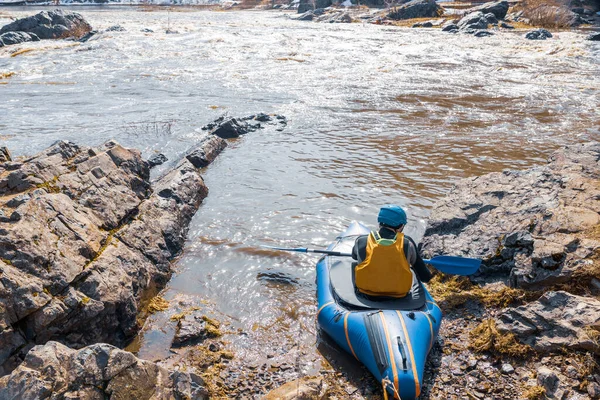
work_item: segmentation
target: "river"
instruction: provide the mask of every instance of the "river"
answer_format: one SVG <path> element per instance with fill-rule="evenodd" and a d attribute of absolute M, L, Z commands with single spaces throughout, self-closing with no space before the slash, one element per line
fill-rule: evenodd
<path fill-rule="evenodd" d="M 559 32 L 550 41 L 525 41 L 522 32 L 504 32 L 485 39 L 428 30 L 362 24 L 321 24 L 293 21 L 286 12 L 220 12 L 117 7 L 75 7 L 98 30 L 119 24 L 125 32 L 106 32 L 84 44 L 46 41 L 19 46 L 33 51 L 13 55 L 14 47 L 0 48 L 0 130 L 1 141 L 16 155 L 33 154 L 61 138 L 84 144 L 98 144 L 110 138 L 142 150 L 145 157 L 162 151 L 171 161 L 153 172 L 159 174 L 199 140 L 202 126 L 224 114 L 241 117 L 259 112 L 283 114 L 289 121 L 283 132 L 270 126 L 232 141 L 227 149 L 203 174 L 210 192 L 191 224 L 187 246 L 163 295 L 173 305 L 168 312 L 151 315 L 137 343 L 139 356 L 155 360 L 168 356 L 175 325 L 167 316 L 190 305 L 205 305 L 216 319 L 226 320 L 233 333 L 226 337 L 240 357 L 259 358 L 269 352 L 284 354 L 296 345 L 309 360 L 315 360 L 315 256 L 260 251 L 259 245 L 324 247 L 354 219 L 374 226 L 378 208 L 385 203 L 401 204 L 409 213 L 407 232 L 417 240 L 424 234 L 429 209 L 457 179 L 510 168 L 519 169 L 542 163 L 552 151 L 564 145 L 600 138 L 600 46 L 577 32 Z M 39 11 L 31 8 L 0 8 L 0 23 Z M 179 33 L 165 34 L 167 28 Z"/>

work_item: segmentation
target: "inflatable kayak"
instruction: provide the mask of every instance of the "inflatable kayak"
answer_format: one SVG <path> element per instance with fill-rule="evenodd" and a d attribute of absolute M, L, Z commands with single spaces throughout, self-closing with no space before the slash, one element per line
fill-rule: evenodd
<path fill-rule="evenodd" d="M 438 334 L 441 322 L 442 314 L 440 309 L 424 286 L 413 276 L 413 285 L 410 293 L 403 298 L 383 301 L 373 301 L 356 294 L 354 288 L 352 270 L 352 259 L 348 257 L 325 256 L 317 263 L 317 286 L 318 308 L 317 317 L 320 327 L 340 346 L 364 364 L 382 385 L 384 392 L 384 398 L 411 399 L 418 397 L 421 391 L 425 363 L 428 354 Z M 369 229 L 354 221 L 327 249 L 350 254 L 357 236 L 369 233 Z"/>

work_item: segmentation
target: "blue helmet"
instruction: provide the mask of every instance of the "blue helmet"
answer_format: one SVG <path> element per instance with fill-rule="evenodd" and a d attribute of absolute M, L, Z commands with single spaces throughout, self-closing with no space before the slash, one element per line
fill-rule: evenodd
<path fill-rule="evenodd" d="M 400 206 L 396 205 L 384 205 L 380 210 L 378 216 L 378 222 L 387 226 L 394 228 L 398 227 L 407 223 L 407 217 L 405 212 Z"/>

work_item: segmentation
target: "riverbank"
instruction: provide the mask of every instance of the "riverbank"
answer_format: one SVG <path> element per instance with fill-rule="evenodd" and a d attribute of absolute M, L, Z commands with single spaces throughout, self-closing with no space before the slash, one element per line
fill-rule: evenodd
<path fill-rule="evenodd" d="M 231 141 L 226 155 L 202 171 L 202 178 L 211 191 L 190 223 L 185 249 L 172 266 L 172 276 L 155 302 L 133 349 L 141 359 L 168 362 L 172 351 L 182 354 L 198 345 L 170 348 L 177 331 L 186 326 L 203 325 L 207 336 L 203 343 L 221 366 L 228 391 L 240 379 L 234 367 L 239 364 L 257 383 L 249 389 L 263 393 L 283 383 L 322 372 L 324 382 L 345 392 L 345 396 L 378 396 L 378 386 L 370 386 L 368 373 L 332 345 L 317 338 L 314 322 L 314 259 L 308 256 L 272 254 L 257 249 L 260 244 L 325 247 L 353 218 L 371 224 L 383 197 L 407 206 L 410 214 L 409 235 L 421 237 L 432 206 L 458 179 L 506 169 L 523 170 L 542 163 L 556 149 L 594 139 L 597 133 L 598 109 L 589 106 L 598 96 L 597 51 L 577 33 L 566 32 L 542 42 L 531 42 L 509 32 L 482 40 L 466 35 L 450 35 L 434 30 L 424 36 L 421 30 L 357 24 L 303 24 L 281 17 L 279 13 L 236 12 L 226 13 L 115 12 L 104 10 L 84 15 L 95 29 L 106 31 L 86 43 L 68 41 L 36 42 L 16 45 L 19 50 L 34 49 L 11 58 L 12 50 L 4 49 L 0 55 L 1 89 L 11 100 L 4 109 L 2 138 L 13 154 L 27 157 L 50 146 L 57 137 L 70 139 L 82 147 L 98 147 L 112 136 L 125 148 L 139 148 L 144 160 L 162 152 L 170 160 L 150 170 L 151 178 L 170 170 L 197 140 L 203 126 L 223 114 L 248 115 L 259 110 L 288 116 L 286 130 L 268 129 Z M 190 312 L 188 322 L 177 314 Z M 180 33 L 164 33 L 170 26 Z M 125 30 L 107 30 L 117 24 Z"/>

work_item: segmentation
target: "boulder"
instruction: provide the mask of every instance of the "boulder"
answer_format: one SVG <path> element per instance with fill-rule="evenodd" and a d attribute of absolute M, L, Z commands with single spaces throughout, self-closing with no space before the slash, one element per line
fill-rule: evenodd
<path fill-rule="evenodd" d="M 483 281 L 492 276 L 507 278 L 512 286 L 536 289 L 570 281 L 574 275 L 582 277 L 593 275 L 593 258 L 600 247 L 600 240 L 594 237 L 580 235 L 600 224 L 600 188 L 597 183 L 600 175 L 600 167 L 597 161 L 600 157 L 600 142 L 569 146 L 553 154 L 547 164 L 522 171 L 509 170 L 461 180 L 453 187 L 445 198 L 434 205 L 423 241 L 422 250 L 427 259 L 437 255 L 450 254 L 483 259 L 479 274 L 472 279 Z"/>
<path fill-rule="evenodd" d="M 7 32 L 0 35 L 0 47 L 26 42 L 35 41 L 40 41 L 39 37 L 33 33 L 19 32 Z"/>
<path fill-rule="evenodd" d="M 454 32 L 459 30 L 459 29 L 458 25 L 452 22 L 448 22 L 442 26 L 441 30 L 445 32 Z"/>
<path fill-rule="evenodd" d="M 550 38 L 553 36 L 550 32 L 545 29 L 540 28 L 535 30 L 527 32 L 525 36 L 526 39 L 533 40 L 547 40 L 545 39 Z"/>
<path fill-rule="evenodd" d="M 312 2 L 305 1 L 301 0 L 301 1 L 298 6 L 298 12 L 299 14 L 303 14 L 308 11 L 312 11 L 315 8 Z"/>
<path fill-rule="evenodd" d="M 520 341 L 529 345 L 537 351 L 546 353 L 568 349 L 589 351 L 600 355 L 600 346 L 594 338 L 600 331 L 600 301 L 594 298 L 573 295 L 563 291 L 551 291 L 546 293 L 536 301 L 520 307 L 505 309 L 496 319 L 496 327 L 500 333 L 512 333 Z"/>
<path fill-rule="evenodd" d="M 168 159 L 164 154 L 160 153 L 152 155 L 148 160 L 149 165 L 150 169 L 156 166 L 161 165 L 167 161 L 168 161 Z"/>
<path fill-rule="evenodd" d="M 16 162 L 0 164 L 0 206 L 10 218 L 2 224 L 0 243 L 0 375 L 7 374 L 33 345 L 55 340 L 77 348 L 97 342 L 106 342 L 123 347 L 138 330 L 137 319 L 143 300 L 166 284 L 171 274 L 171 260 L 182 251 L 189 223 L 208 191 L 198 169 L 186 158 L 154 182 L 150 183 L 149 165 L 136 150 L 127 149 L 112 140 L 98 147 L 86 147 L 62 141 L 34 156 Z"/>
<path fill-rule="evenodd" d="M 413 0 L 396 7 L 394 7 L 387 17 L 391 19 L 398 20 L 417 18 L 437 17 L 443 14 L 443 8 L 434 0 Z"/>
<path fill-rule="evenodd" d="M 196 168 L 202 168 L 208 166 L 221 152 L 226 146 L 226 142 L 218 138 L 218 136 L 208 135 L 201 141 L 201 145 L 197 147 L 186 156 L 187 160 Z"/>
<path fill-rule="evenodd" d="M 495 33 L 485 30 L 479 30 L 475 32 L 472 34 L 476 37 L 480 37 L 493 36 L 494 34 Z"/>
<path fill-rule="evenodd" d="M 487 29 L 489 24 L 489 23 L 485 16 L 482 12 L 478 11 L 469 14 L 463 17 L 457 24 L 460 30 L 470 30 L 468 29 L 476 30 Z"/>
<path fill-rule="evenodd" d="M 509 8 L 509 4 L 508 1 L 503 0 L 501 1 L 491 2 L 485 3 L 481 5 L 466 10 L 466 13 L 478 12 L 482 12 L 483 14 L 492 13 L 496 18 L 500 20 L 505 18 Z"/>
<path fill-rule="evenodd" d="M 588 36 L 587 36 L 586 40 L 593 41 L 600 41 L 600 32 L 596 33 L 593 33 Z"/>
<path fill-rule="evenodd" d="M 46 398 L 75 399 L 179 399 L 209 399 L 208 392 L 202 379 L 196 375 L 178 371 L 168 371 L 151 362 L 139 359 L 132 354 L 107 344 L 95 344 L 77 351 L 52 341 L 44 345 L 36 346 L 28 353 L 23 363 L 9 375 L 0 379 L 0 399 L 42 399 Z"/>
<path fill-rule="evenodd" d="M 6 25 L 0 29 L 0 34 L 8 32 L 23 32 L 35 34 L 40 39 L 55 39 L 73 37 L 78 39 L 93 29 L 90 25 L 79 13 L 58 10 L 53 11 L 43 11 L 33 16 L 20 19 Z"/>

